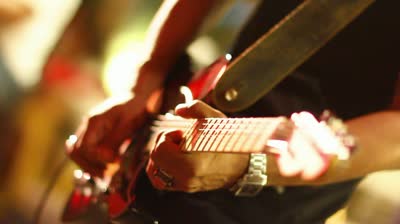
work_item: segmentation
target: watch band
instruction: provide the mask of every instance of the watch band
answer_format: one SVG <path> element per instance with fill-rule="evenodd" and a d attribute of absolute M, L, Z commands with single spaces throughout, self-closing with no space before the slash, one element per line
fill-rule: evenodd
<path fill-rule="evenodd" d="M 267 183 L 267 177 L 266 173 L 267 169 L 267 158 L 266 154 L 262 153 L 251 153 L 250 156 L 248 171 L 244 176 L 237 181 L 237 183 L 230 190 L 234 192 L 235 196 L 240 196 L 251 197 L 257 195 L 263 188 Z"/>

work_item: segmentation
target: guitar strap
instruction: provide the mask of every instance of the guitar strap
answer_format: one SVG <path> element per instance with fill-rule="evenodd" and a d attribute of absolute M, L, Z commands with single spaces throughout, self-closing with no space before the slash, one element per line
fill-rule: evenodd
<path fill-rule="evenodd" d="M 274 27 L 260 38 L 233 61 L 218 81 L 211 95 L 213 102 L 218 109 L 227 112 L 235 112 L 246 108 L 254 103 L 269 91 L 310 57 L 319 49 L 374 2 L 376 0 L 305 0 Z"/>

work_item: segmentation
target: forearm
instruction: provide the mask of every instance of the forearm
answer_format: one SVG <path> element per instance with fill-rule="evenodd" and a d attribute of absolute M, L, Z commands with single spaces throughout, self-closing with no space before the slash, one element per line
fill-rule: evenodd
<path fill-rule="evenodd" d="M 376 113 L 351 120 L 346 122 L 349 128 L 349 131 L 357 138 L 358 144 L 358 148 L 350 160 L 350 166 L 349 168 L 351 172 L 358 176 L 367 174 L 376 171 L 392 169 L 400 169 L 400 111 L 385 111 L 383 112 Z"/>
<path fill-rule="evenodd" d="M 356 137 L 358 146 L 356 150 L 344 166 L 342 162 L 333 163 L 328 171 L 322 176 L 313 181 L 304 181 L 297 177 L 293 178 L 288 178 L 277 175 L 277 167 L 273 158 L 268 159 L 270 163 L 268 167 L 271 171 L 270 181 L 269 185 L 317 185 L 342 181 L 364 176 L 370 173 L 378 171 L 396 169 L 400 169 L 400 112 L 392 111 L 385 111 L 356 118 L 346 122 L 350 133 Z"/>
<path fill-rule="evenodd" d="M 161 86 L 169 69 L 173 66 L 179 57 L 195 37 L 203 21 L 210 11 L 214 4 L 214 0 L 191 1 L 185 0 L 176 1 L 166 0 L 161 7 L 154 18 L 148 33 L 148 37 L 149 57 L 140 70 L 136 85 L 132 91 L 137 95 L 141 95 L 146 99 L 153 91 Z"/>

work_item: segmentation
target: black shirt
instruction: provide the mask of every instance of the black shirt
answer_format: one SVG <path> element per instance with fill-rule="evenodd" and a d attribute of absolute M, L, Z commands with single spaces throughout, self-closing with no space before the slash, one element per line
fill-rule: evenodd
<path fill-rule="evenodd" d="M 240 112 L 235 116 L 264 116 L 287 115 L 297 111 L 306 110 L 317 114 L 324 109 L 330 109 L 343 118 L 347 119 L 364 114 L 384 109 L 391 103 L 396 78 L 397 80 L 400 64 L 398 54 L 400 50 L 400 19 L 397 15 L 400 2 L 380 0 L 375 2 L 372 6 L 304 64 L 293 74 L 288 77 L 263 98 L 246 110 Z M 175 192 L 171 193 L 162 193 L 152 190 L 148 181 L 144 177 L 139 184 L 140 193 L 138 199 L 142 208 L 148 210 L 153 215 L 159 218 L 160 223 L 202 223 L 216 224 L 291 223 L 322 223 L 345 203 L 354 189 L 357 180 L 317 187 L 288 187 L 284 194 L 280 194 L 273 188 L 266 188 L 255 198 L 245 198 L 235 197 L 226 190 L 222 190 L 189 194 Z M 291 10 L 299 4 L 299 0 L 267 0 L 262 2 L 260 6 L 239 37 L 237 43 L 233 49 L 233 55 L 237 55 L 265 32 Z"/>

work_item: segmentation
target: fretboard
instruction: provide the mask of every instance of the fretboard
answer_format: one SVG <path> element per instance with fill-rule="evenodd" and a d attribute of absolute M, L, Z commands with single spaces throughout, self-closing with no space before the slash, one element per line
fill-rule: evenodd
<path fill-rule="evenodd" d="M 261 152 L 265 151 L 266 141 L 273 139 L 280 139 L 280 137 L 290 125 L 291 123 L 287 118 L 281 117 L 251 118 L 215 118 L 193 119 L 188 119 L 168 118 L 164 116 L 160 116 L 158 120 L 154 124 L 153 131 L 157 132 L 174 129 L 179 129 L 184 132 L 183 139 L 180 146 L 181 150 L 187 152 L 233 152 L 238 153 Z"/>

